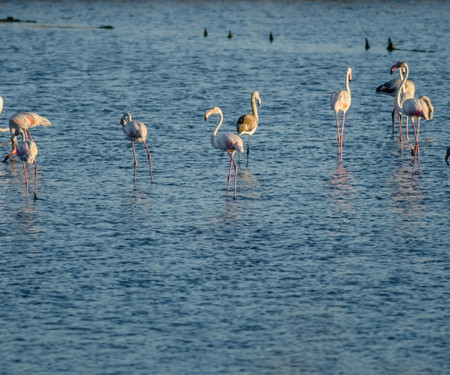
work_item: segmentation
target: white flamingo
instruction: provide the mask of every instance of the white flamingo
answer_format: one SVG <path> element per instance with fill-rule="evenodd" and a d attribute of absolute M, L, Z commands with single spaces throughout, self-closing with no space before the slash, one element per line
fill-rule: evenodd
<path fill-rule="evenodd" d="M 434 108 L 431 103 L 431 100 L 426 96 L 422 96 L 419 98 L 408 98 L 401 104 L 401 90 L 404 86 L 409 74 L 409 67 L 404 61 L 399 61 L 391 67 L 391 71 L 393 71 L 397 68 L 405 68 L 405 76 L 403 77 L 401 89 L 397 90 L 396 100 L 396 104 L 407 117 L 407 125 L 408 123 L 408 118 L 411 118 L 415 139 L 415 146 L 412 146 L 407 133 L 407 137 L 411 147 L 412 152 L 414 155 L 414 165 L 417 157 L 418 169 L 420 175 L 420 148 L 419 144 L 420 122 L 422 118 L 429 122 L 433 118 Z M 417 131 L 415 125 L 415 119 L 417 119 Z M 413 175 L 414 173 L 414 167 L 413 168 Z"/>
<path fill-rule="evenodd" d="M 338 90 L 332 93 L 330 100 L 330 105 L 334 112 L 336 121 L 338 142 L 338 149 L 340 157 L 342 158 L 342 151 L 344 135 L 345 117 L 347 111 L 351 105 L 351 94 L 349 82 L 352 80 L 352 68 L 348 66 L 346 76 L 346 89 L 342 90 Z M 343 111 L 341 130 L 339 126 L 338 113 Z"/>
<path fill-rule="evenodd" d="M 136 175 L 137 161 L 135 149 L 134 142 L 142 142 L 147 152 L 150 172 L 151 181 L 152 185 L 154 183 L 152 174 L 151 155 L 146 143 L 147 135 L 147 127 L 143 122 L 133 121 L 130 113 L 125 113 L 121 119 L 120 123 L 121 123 L 123 131 L 125 135 L 131 142 L 133 152 L 134 160 L 134 181 L 136 181 Z"/>
<path fill-rule="evenodd" d="M 392 119 L 392 133 L 395 134 L 395 112 L 397 111 L 399 127 L 399 136 L 400 142 L 402 139 L 402 117 L 401 112 L 398 112 L 398 108 L 396 108 L 396 102 L 395 97 L 398 89 L 400 88 L 403 77 L 404 72 L 404 68 L 399 69 L 400 78 L 393 79 L 384 83 L 376 88 L 376 93 L 382 93 L 387 94 L 394 97 L 393 111 L 391 115 Z M 405 84 L 405 89 L 402 93 L 401 100 L 402 103 L 406 98 L 414 97 L 415 93 L 415 85 L 412 80 L 408 79 Z"/>
<path fill-rule="evenodd" d="M 226 196 L 228 197 L 230 181 L 231 177 L 231 169 L 234 164 L 234 199 L 236 199 L 236 181 L 237 171 L 238 167 L 234 159 L 234 154 L 237 150 L 240 154 L 244 152 L 243 142 L 239 135 L 231 133 L 223 133 L 217 134 L 219 129 L 222 124 L 223 120 L 223 115 L 222 110 L 218 107 L 214 107 L 205 112 L 204 118 L 205 122 L 211 114 L 218 114 L 220 117 L 218 124 L 212 133 L 211 138 L 211 142 L 212 146 L 218 149 L 223 151 L 227 151 L 230 158 L 230 162 L 229 171 L 227 182 L 227 191 Z"/>
<path fill-rule="evenodd" d="M 18 145 L 17 138 L 20 134 L 23 140 L 27 139 L 28 137 L 33 141 L 30 131 L 28 130 L 36 126 L 42 126 L 46 127 L 51 125 L 50 121 L 46 118 L 39 115 L 33 112 L 20 112 L 10 117 L 9 122 L 9 129 L 0 129 L 0 131 L 4 132 L 9 130 L 11 134 L 12 151 L 4 158 L 3 162 L 5 162 L 11 157 L 16 154 Z"/>
<path fill-rule="evenodd" d="M 251 96 L 251 102 L 252 114 L 245 114 L 240 117 L 237 121 L 237 131 L 239 136 L 246 134 L 248 135 L 247 154 L 247 163 L 249 158 L 249 152 L 251 137 L 255 132 L 258 126 L 259 119 L 258 115 L 257 104 L 261 106 L 261 100 L 258 91 L 254 91 Z"/>
<path fill-rule="evenodd" d="M 35 143 L 32 139 L 28 139 L 25 131 L 22 129 L 22 134 L 23 138 L 21 142 L 16 145 L 16 151 L 15 155 L 21 159 L 23 164 L 24 175 L 27 193 L 26 194 L 28 199 L 28 185 L 27 164 L 32 164 L 33 162 L 35 166 L 34 183 L 34 200 L 37 200 L 37 176 L 38 168 L 36 158 L 38 151 L 37 147 Z"/>

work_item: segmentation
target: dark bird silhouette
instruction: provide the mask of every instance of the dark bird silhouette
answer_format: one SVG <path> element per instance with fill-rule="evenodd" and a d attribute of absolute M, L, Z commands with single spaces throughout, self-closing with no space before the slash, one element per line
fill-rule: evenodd
<path fill-rule="evenodd" d="M 273 42 L 274 38 L 273 34 L 271 31 L 269 37 L 270 42 Z"/>
<path fill-rule="evenodd" d="M 205 27 L 204 30 L 204 35 L 203 33 L 204 37 L 206 37 L 208 36 L 208 31 Z"/>
<path fill-rule="evenodd" d="M 450 157 L 450 147 L 448 147 L 447 150 L 445 157 L 445 160 L 448 165 L 450 165 L 449 159 Z"/>
<path fill-rule="evenodd" d="M 370 45 L 368 40 L 369 39 L 365 38 L 365 48 L 366 50 L 370 49 Z"/>
<path fill-rule="evenodd" d="M 228 37 L 230 40 L 233 36 L 230 30 L 229 32 Z"/>
<path fill-rule="evenodd" d="M 388 39 L 388 43 L 387 50 L 390 51 L 396 50 L 396 48 L 392 41 L 390 37 Z"/>

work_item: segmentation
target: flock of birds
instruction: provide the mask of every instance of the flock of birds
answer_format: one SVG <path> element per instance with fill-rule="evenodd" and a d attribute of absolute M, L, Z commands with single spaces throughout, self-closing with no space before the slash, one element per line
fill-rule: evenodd
<path fill-rule="evenodd" d="M 433 118 L 434 108 L 428 96 L 422 96 L 415 99 L 415 86 L 413 82 L 408 79 L 409 73 L 409 67 L 405 61 L 399 61 L 392 66 L 390 71 L 392 75 L 396 69 L 399 73 L 399 78 L 393 79 L 377 87 L 376 91 L 380 93 L 385 93 L 395 97 L 393 104 L 392 119 L 392 125 L 393 133 L 395 133 L 395 112 L 397 112 L 399 128 L 399 140 L 402 141 L 402 115 L 406 116 L 406 137 L 411 149 L 411 154 L 414 156 L 413 161 L 413 176 L 415 173 L 415 166 L 417 161 L 418 174 L 421 174 L 420 165 L 420 147 L 419 143 L 420 125 L 421 118 L 429 122 Z M 349 84 L 352 79 L 352 69 L 348 67 L 346 78 L 346 89 L 333 92 L 330 99 L 330 104 L 335 114 L 337 130 L 338 144 L 338 153 L 341 161 L 344 135 L 345 115 L 351 104 L 351 93 Z M 410 118 L 414 134 L 414 145 L 409 137 L 408 125 Z M 448 165 L 450 156 L 450 148 L 449 146 L 445 159 Z M 339 111 L 343 113 L 340 128 L 338 118 Z"/>
<path fill-rule="evenodd" d="M 394 96 L 392 115 L 392 129 L 395 134 L 395 113 L 397 113 L 399 129 L 399 139 L 402 140 L 402 116 L 406 116 L 406 135 L 413 157 L 413 176 L 415 172 L 416 161 L 420 175 L 420 150 L 419 139 L 421 118 L 429 122 L 433 117 L 434 109 L 429 98 L 425 95 L 415 99 L 415 85 L 409 78 L 409 66 L 403 61 L 399 61 L 391 67 L 391 75 L 397 70 L 400 78 L 393 79 L 377 87 L 376 91 Z M 226 194 L 228 198 L 232 171 L 234 168 L 234 199 L 236 199 L 236 178 L 238 167 L 234 157 L 235 152 L 244 153 L 244 143 L 241 136 L 248 135 L 247 152 L 247 164 L 249 158 L 251 138 L 258 127 L 258 106 L 262 105 L 259 92 L 255 90 L 251 95 L 251 103 L 252 113 L 242 115 L 236 122 L 236 133 L 218 133 L 223 121 L 223 112 L 218 106 L 214 107 L 206 111 L 204 115 L 205 122 L 211 115 L 219 115 L 219 120 L 211 135 L 211 143 L 213 147 L 228 153 L 230 159 Z M 34 199 L 37 199 L 36 187 L 38 167 L 36 161 L 38 150 L 29 130 L 36 126 L 47 126 L 51 125 L 49 120 L 33 112 L 20 112 L 12 116 L 9 120 L 9 128 L 0 128 L 0 132 L 11 132 L 12 151 L 3 159 L 4 163 L 11 157 L 16 156 L 22 161 L 28 198 L 28 187 L 27 164 L 35 164 L 34 183 Z M 332 93 L 330 100 L 330 105 L 334 112 L 337 132 L 338 148 L 338 157 L 341 162 L 344 138 L 345 116 L 351 105 L 351 96 L 350 83 L 352 79 L 352 68 L 348 67 L 346 74 L 346 88 Z M 152 170 L 151 155 L 146 142 L 148 133 L 146 125 L 142 122 L 133 121 L 130 113 L 125 113 L 120 120 L 125 137 L 131 142 L 134 160 L 134 182 L 136 178 L 137 160 L 134 142 L 143 143 L 147 153 L 149 165 L 151 183 L 154 183 Z M 414 143 L 410 139 L 408 131 L 408 122 L 410 118 L 414 134 Z M 450 146 L 444 160 L 450 165 Z M 0 114 L 3 108 L 3 100 L 0 96 Z M 342 112 L 342 119 L 339 123 L 339 112 Z"/>

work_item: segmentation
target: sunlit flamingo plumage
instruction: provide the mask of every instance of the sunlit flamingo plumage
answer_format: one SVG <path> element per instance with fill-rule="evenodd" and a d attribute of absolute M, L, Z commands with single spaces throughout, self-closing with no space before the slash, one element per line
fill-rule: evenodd
<path fill-rule="evenodd" d="M 131 142 L 133 152 L 134 162 L 134 181 L 136 181 L 136 177 L 137 161 L 134 142 L 139 142 L 143 143 L 147 153 L 149 165 L 151 181 L 152 185 L 154 183 L 153 178 L 151 160 L 151 156 L 150 152 L 146 143 L 147 135 L 148 131 L 146 125 L 142 122 L 136 121 L 132 121 L 131 113 L 125 113 L 121 119 L 122 129 L 125 135 Z"/>
<path fill-rule="evenodd" d="M 35 166 L 34 181 L 34 200 L 38 199 L 37 198 L 37 176 L 38 168 L 36 158 L 38 151 L 36 144 L 32 139 L 28 139 L 24 130 L 23 137 L 20 143 L 17 144 L 16 149 L 15 155 L 20 158 L 23 164 L 23 168 L 26 187 L 27 193 L 26 193 L 28 198 L 28 185 L 27 164 L 32 164 L 33 162 Z"/>
<path fill-rule="evenodd" d="M 223 115 L 222 110 L 218 107 L 214 107 L 209 110 L 205 112 L 204 118 L 205 122 L 211 114 L 218 114 L 220 118 L 218 123 L 211 135 L 211 142 L 212 146 L 218 149 L 223 151 L 227 151 L 230 158 L 230 162 L 229 171 L 227 182 L 227 191 L 226 196 L 228 197 L 229 192 L 229 188 L 231 176 L 231 169 L 234 165 L 234 199 L 236 199 L 236 179 L 238 167 L 234 159 L 234 154 L 236 151 L 240 153 L 244 152 L 243 142 L 239 135 L 231 133 L 222 133 L 218 134 L 218 131 L 221 126 L 223 122 Z"/>
<path fill-rule="evenodd" d="M 346 76 L 346 89 L 342 90 L 338 90 L 332 93 L 330 100 L 330 105 L 333 110 L 335 114 L 336 125 L 337 129 L 338 147 L 340 158 L 342 158 L 342 152 L 344 135 L 345 117 L 347 111 L 351 105 L 351 94 L 349 82 L 352 80 L 352 68 L 348 66 Z M 338 113 L 343 112 L 341 129 L 339 125 Z"/>
<path fill-rule="evenodd" d="M 17 141 L 17 137 L 21 135 L 23 139 L 30 138 L 31 142 L 33 139 L 29 130 L 37 126 L 50 126 L 51 122 L 46 118 L 36 113 L 32 112 L 20 112 L 10 117 L 9 122 L 9 130 L 11 134 L 12 151 L 4 158 L 3 162 L 5 162 L 11 157 L 16 154 L 18 145 Z M 5 131 L 5 128 L 0 130 Z"/>
<path fill-rule="evenodd" d="M 244 134 L 248 135 L 247 154 L 247 161 L 248 163 L 250 145 L 251 137 L 255 132 L 258 126 L 259 121 L 258 112 L 257 106 L 261 105 L 261 101 L 260 96 L 258 91 L 254 91 L 251 96 L 251 103 L 252 113 L 243 115 L 238 119 L 236 124 L 238 135 L 241 136 Z"/>
<path fill-rule="evenodd" d="M 411 148 L 414 155 L 414 165 L 417 158 L 418 169 L 420 175 L 420 167 L 420 148 L 419 144 L 420 122 L 422 118 L 429 122 L 433 118 L 434 108 L 431 103 L 431 100 L 426 96 L 422 96 L 419 98 L 408 98 L 401 103 L 401 89 L 399 89 L 396 96 L 396 101 L 397 105 L 406 116 L 411 119 L 415 138 L 415 146 L 412 146 L 407 133 L 408 142 L 409 140 Z M 402 81 L 403 89 L 409 74 L 409 67 L 404 61 L 399 61 L 394 65 L 392 66 L 391 71 L 393 71 L 397 68 L 405 68 L 405 74 Z M 416 130 L 415 123 L 416 118 L 417 120 L 417 128 Z M 414 167 L 413 168 L 413 175 L 414 173 Z"/>

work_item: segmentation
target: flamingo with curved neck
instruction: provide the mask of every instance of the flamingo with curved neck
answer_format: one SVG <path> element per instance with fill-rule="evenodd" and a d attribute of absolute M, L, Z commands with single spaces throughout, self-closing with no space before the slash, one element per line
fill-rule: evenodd
<path fill-rule="evenodd" d="M 240 117 L 237 121 L 236 125 L 238 134 L 240 135 L 246 134 L 248 135 L 247 154 L 247 162 L 248 162 L 251 137 L 257 129 L 259 121 L 258 112 L 258 106 L 261 105 L 261 101 L 260 97 L 259 92 L 255 90 L 251 96 L 251 102 L 252 114 L 245 114 Z"/>
<path fill-rule="evenodd" d="M 426 96 L 422 96 L 419 98 L 407 98 L 402 103 L 401 98 L 402 92 L 405 88 L 405 83 L 408 78 L 409 72 L 409 68 L 406 62 L 399 61 L 391 67 L 391 73 L 397 68 L 404 69 L 405 72 L 400 89 L 397 92 L 396 99 L 396 105 L 407 117 L 407 126 L 408 124 L 408 118 L 411 118 L 415 140 L 415 145 L 413 146 L 408 136 L 408 131 L 407 134 L 407 138 L 410 144 L 411 150 L 414 156 L 414 165 L 417 157 L 418 169 L 420 175 L 420 148 L 419 144 L 420 122 L 422 118 L 429 122 L 433 118 L 434 108 L 431 103 L 431 100 Z M 415 121 L 417 118 L 417 130 L 416 132 Z M 414 167 L 413 168 L 413 175 L 414 173 Z"/>
<path fill-rule="evenodd" d="M 226 196 L 228 197 L 229 192 L 229 188 L 231 176 L 231 169 L 234 165 L 234 199 L 236 199 L 236 181 L 237 171 L 238 167 L 234 159 L 234 154 L 237 150 L 240 154 L 244 152 L 243 142 L 239 135 L 231 133 L 222 133 L 218 134 L 219 129 L 223 122 L 223 115 L 222 110 L 218 107 L 214 107 L 205 112 L 204 119 L 206 121 L 210 115 L 218 114 L 220 118 L 218 123 L 211 135 L 211 142 L 212 146 L 218 149 L 223 151 L 227 151 L 230 158 L 230 162 L 229 171 L 227 182 L 227 191 Z"/>
<path fill-rule="evenodd" d="M 352 68 L 348 66 L 346 76 L 346 89 L 342 90 L 338 90 L 332 93 L 330 100 L 330 105 L 333 110 L 335 114 L 336 125 L 337 129 L 338 147 L 338 152 L 341 160 L 342 158 L 342 152 L 344 135 L 345 117 L 347 111 L 351 105 L 351 94 L 349 82 L 352 80 Z M 341 129 L 339 125 L 338 114 L 339 112 L 343 112 Z"/>

